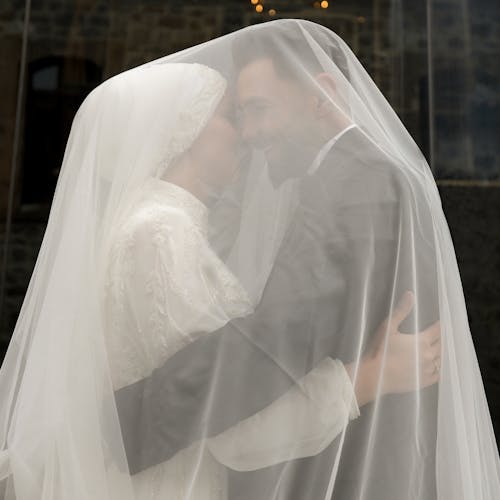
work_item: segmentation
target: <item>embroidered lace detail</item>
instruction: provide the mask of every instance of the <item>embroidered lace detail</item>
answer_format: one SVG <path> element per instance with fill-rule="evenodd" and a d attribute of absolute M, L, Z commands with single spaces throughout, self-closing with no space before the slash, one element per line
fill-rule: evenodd
<path fill-rule="evenodd" d="M 129 338 L 127 342 L 120 342 L 120 332 L 127 333 L 127 316 L 125 294 L 126 296 L 125 286 L 131 275 L 133 269 L 130 250 L 134 242 L 130 232 L 124 231 L 110 250 L 109 259 L 110 264 L 104 287 L 104 295 L 105 309 L 108 313 L 105 319 L 108 334 L 106 338 L 108 343 L 109 357 L 112 375 L 116 377 L 118 387 L 124 385 L 119 374 L 122 363 L 118 361 L 118 352 L 123 360 L 127 360 L 128 369 L 130 373 L 127 377 L 137 377 L 140 373 L 137 367 L 141 366 L 144 362 L 138 342 L 138 338 Z"/>
<path fill-rule="evenodd" d="M 203 331 L 209 332 L 220 327 L 231 318 L 243 315 L 250 311 L 250 302 L 245 291 L 236 278 L 209 245 L 207 240 L 208 208 L 192 194 L 179 186 L 160 179 L 151 178 L 147 181 L 126 218 L 119 223 L 111 244 L 105 284 L 106 339 L 114 389 L 118 389 L 144 377 Z M 171 498 L 177 500 L 188 498 L 215 500 L 226 500 L 226 471 L 199 442 L 176 454 L 172 459 L 149 468 L 131 477 L 139 499 Z M 200 453 L 203 453 L 201 465 L 197 466 Z M 189 489 L 194 480 L 193 491 Z"/>
<path fill-rule="evenodd" d="M 190 192 L 174 183 L 158 178 L 149 178 L 145 184 L 145 194 L 143 199 L 151 201 L 155 201 L 161 204 L 168 198 L 169 204 L 173 204 L 180 209 L 184 210 L 191 218 L 193 222 L 205 235 L 208 223 L 208 207 L 200 200 Z"/>
<path fill-rule="evenodd" d="M 179 186 L 156 179 L 146 188 L 135 209 L 118 230 L 111 247 L 105 286 L 105 310 L 107 315 L 109 355 L 115 389 L 134 382 L 148 375 L 168 358 L 204 332 L 214 331 L 231 319 L 244 315 L 251 310 L 250 300 L 241 284 L 210 247 L 206 238 L 207 226 L 207 208 L 202 202 Z"/>
<path fill-rule="evenodd" d="M 157 177 L 162 177 L 165 170 L 173 159 L 188 149 L 193 143 L 208 122 L 225 91 L 227 84 L 226 80 L 217 72 L 211 68 L 197 63 L 193 63 L 197 70 L 204 73 L 200 90 L 188 107 L 179 114 L 175 129 L 176 131 L 166 143 L 164 152 L 155 173 Z"/>

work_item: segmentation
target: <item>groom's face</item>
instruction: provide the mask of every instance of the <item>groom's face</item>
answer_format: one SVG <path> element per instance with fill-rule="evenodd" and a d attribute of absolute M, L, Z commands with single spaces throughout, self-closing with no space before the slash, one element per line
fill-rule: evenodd
<path fill-rule="evenodd" d="M 263 150 L 269 166 L 269 174 L 274 183 L 278 184 L 291 175 L 301 175 L 307 168 L 316 152 L 312 145 L 311 136 L 314 132 L 314 101 L 297 82 L 277 74 L 272 59 L 256 59 L 248 64 L 240 71 L 237 83 L 237 101 L 240 114 L 240 127 L 242 139 L 254 148 Z"/>

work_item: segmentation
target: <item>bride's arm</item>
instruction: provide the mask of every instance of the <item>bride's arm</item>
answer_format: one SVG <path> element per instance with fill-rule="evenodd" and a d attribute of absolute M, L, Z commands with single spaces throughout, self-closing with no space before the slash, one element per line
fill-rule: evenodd
<path fill-rule="evenodd" d="M 273 359 L 255 345 L 245 324 L 252 325 L 253 318 L 251 314 L 236 326 L 226 322 L 230 313 L 234 313 L 234 296 L 230 297 L 233 310 L 225 311 L 218 308 L 206 309 L 211 302 L 211 291 L 205 288 L 211 280 L 196 274 L 215 254 L 193 247 L 192 233 L 186 234 L 191 228 L 173 227 L 175 216 L 171 215 L 165 228 L 161 221 L 143 220 L 132 231 L 129 266 L 124 285 L 129 322 L 118 338 L 114 357 L 115 399 L 130 470 L 134 473 L 166 460 L 199 438 L 216 434 L 254 413 L 286 391 L 294 382 L 293 378 Z M 248 398 L 231 412 L 218 411 L 210 406 L 212 397 L 219 401 L 230 399 L 234 392 L 234 378 L 242 373 L 241 358 L 244 358 L 246 371 L 258 387 L 264 387 L 253 401 Z M 235 287 L 224 278 L 225 291 L 235 292 Z M 207 435 L 207 408 L 210 410 Z M 127 355 L 133 351 L 132 359 Z"/>
<path fill-rule="evenodd" d="M 207 447 L 217 460 L 230 468 L 241 471 L 255 470 L 289 460 L 316 455 L 326 448 L 347 425 L 349 421 L 358 417 L 360 413 L 351 380 L 341 360 L 326 357 L 312 370 L 303 377 L 288 391 L 267 407 L 216 436 L 206 440 Z"/>
<path fill-rule="evenodd" d="M 133 474 L 171 458 L 178 452 L 200 439 L 218 434 L 257 412 L 283 394 L 294 384 L 294 379 L 273 359 L 242 333 L 242 322 L 238 327 L 231 322 L 209 335 L 201 336 L 170 357 L 149 376 L 115 391 L 115 399 L 130 470 Z M 248 390 L 241 383 L 242 371 L 247 376 Z M 251 322 L 252 315 L 244 319 L 243 323 Z M 235 402 L 228 406 L 228 401 Z"/>

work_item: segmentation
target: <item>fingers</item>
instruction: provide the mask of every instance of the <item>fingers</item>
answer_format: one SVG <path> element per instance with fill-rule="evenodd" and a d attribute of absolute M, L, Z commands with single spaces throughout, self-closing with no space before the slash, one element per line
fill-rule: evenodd
<path fill-rule="evenodd" d="M 428 327 L 420 332 L 419 333 L 420 338 L 425 342 L 432 346 L 432 345 L 436 343 L 440 343 L 441 339 L 441 335 L 440 320 L 433 323 Z"/>
<path fill-rule="evenodd" d="M 391 318 L 391 323 L 394 329 L 406 318 L 412 309 L 414 304 L 414 295 L 412 291 L 406 290 L 400 298 L 395 308 Z"/>
<path fill-rule="evenodd" d="M 439 373 L 441 366 L 441 358 L 442 357 L 438 356 L 428 361 L 422 361 L 421 366 L 421 375 L 433 376 L 437 373 Z"/>
<path fill-rule="evenodd" d="M 435 367 L 436 367 L 438 371 L 440 370 L 441 366 L 441 357 L 439 354 L 434 360 Z"/>
<path fill-rule="evenodd" d="M 435 380 L 439 379 L 439 373 L 441 365 L 441 340 L 440 321 L 438 320 L 421 332 L 419 338 L 423 341 L 421 363 L 426 375 L 435 381 Z"/>
<path fill-rule="evenodd" d="M 434 370 L 434 369 L 431 371 L 426 372 L 428 373 L 423 373 L 421 376 L 421 388 L 427 387 L 431 385 L 433 385 L 439 382 L 440 380 L 440 370 Z"/>

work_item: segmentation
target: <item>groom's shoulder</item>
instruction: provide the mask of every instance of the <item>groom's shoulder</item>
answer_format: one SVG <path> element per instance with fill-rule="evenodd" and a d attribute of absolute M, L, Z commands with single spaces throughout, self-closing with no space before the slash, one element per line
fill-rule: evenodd
<path fill-rule="evenodd" d="M 332 182 L 338 189 L 352 194 L 357 192 L 361 196 L 368 198 L 372 197 L 383 198 L 398 196 L 410 189 L 408 169 L 403 163 L 381 147 L 357 126 L 342 135 L 324 160 L 330 165 L 325 165 Z"/>
<path fill-rule="evenodd" d="M 366 134 L 360 127 L 356 126 L 349 130 L 341 136 L 328 155 L 328 160 L 337 163 L 339 167 L 345 167 L 352 166 L 352 171 L 364 171 L 365 173 L 370 170 L 377 174 L 398 172 L 401 167 L 393 156 L 378 145 L 376 141 Z M 349 171 L 346 167 L 341 171 Z"/>

